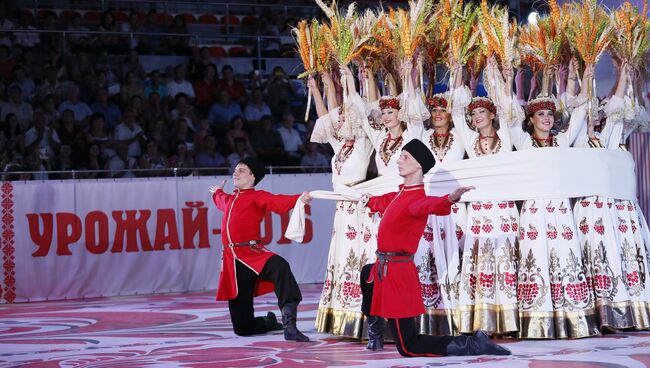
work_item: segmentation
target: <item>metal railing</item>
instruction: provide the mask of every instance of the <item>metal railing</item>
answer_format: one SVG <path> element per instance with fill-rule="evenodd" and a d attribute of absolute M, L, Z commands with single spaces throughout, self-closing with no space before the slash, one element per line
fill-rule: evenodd
<path fill-rule="evenodd" d="M 140 36 L 145 37 L 184 37 L 189 39 L 188 47 L 205 45 L 210 44 L 216 45 L 222 40 L 221 44 L 227 44 L 231 41 L 252 40 L 256 51 L 256 56 L 250 56 L 257 59 L 257 65 L 262 65 L 262 44 L 263 40 L 279 40 L 280 37 L 276 36 L 220 35 L 210 35 L 198 33 L 188 34 L 190 33 L 177 33 L 131 32 L 117 32 L 74 30 L 56 30 L 24 29 L 13 29 L 11 30 L 0 30 L 0 36 L 8 34 L 26 34 L 30 35 L 37 34 L 60 34 L 63 42 L 62 53 L 63 60 L 65 63 L 68 50 L 67 44 L 70 35 L 120 36 L 123 37 L 128 37 L 131 41 L 135 38 Z M 287 58 L 295 58 L 293 55 Z"/>

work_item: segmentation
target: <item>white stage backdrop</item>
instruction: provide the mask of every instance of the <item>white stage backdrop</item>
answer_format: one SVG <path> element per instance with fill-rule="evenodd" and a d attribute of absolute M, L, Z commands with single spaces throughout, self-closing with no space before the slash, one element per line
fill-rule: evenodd
<path fill-rule="evenodd" d="M 17 302 L 74 298 L 216 289 L 220 270 L 221 244 L 221 215 L 212 202 L 208 188 L 225 177 L 190 177 L 86 181 L 2 182 L 2 254 L 3 272 L 0 276 L 1 302 Z M 263 242 L 272 250 L 288 260 L 299 283 L 322 282 L 325 272 L 334 212 L 334 201 L 315 201 L 310 210 L 307 234 L 302 244 L 292 242 L 282 236 L 289 220 L 289 215 L 268 215 L 262 225 Z M 293 175 L 266 176 L 259 187 L 274 193 L 293 194 L 308 189 L 331 189 L 331 174 Z M 225 189 L 229 192 L 232 188 L 229 183 Z"/>

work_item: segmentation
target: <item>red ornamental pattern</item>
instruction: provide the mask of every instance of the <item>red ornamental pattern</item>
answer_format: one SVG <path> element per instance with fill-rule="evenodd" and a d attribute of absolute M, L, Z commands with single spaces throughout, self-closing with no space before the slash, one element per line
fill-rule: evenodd
<path fill-rule="evenodd" d="M 425 230 L 423 234 L 423 238 L 428 242 L 432 242 L 433 240 L 433 230 L 431 226 L 427 224 Z"/>
<path fill-rule="evenodd" d="M 579 283 L 571 283 L 566 286 L 566 294 L 572 301 L 576 302 L 580 302 L 588 299 L 589 295 L 588 281 L 584 281 Z"/>
<path fill-rule="evenodd" d="M 346 235 L 347 239 L 352 240 L 353 240 L 356 238 L 357 234 L 357 232 L 355 228 L 347 224 L 348 230 L 346 233 Z"/>
<path fill-rule="evenodd" d="M 343 295 L 347 298 L 359 299 L 361 296 L 361 291 L 360 284 L 358 283 L 353 282 L 349 281 L 344 281 L 342 289 Z"/>
<path fill-rule="evenodd" d="M 372 235 L 369 227 L 365 225 L 363 235 L 363 239 L 364 243 L 368 243 L 370 240 Z"/>
<path fill-rule="evenodd" d="M 440 293 L 440 291 L 439 286 L 437 282 L 430 284 L 421 283 L 422 298 L 425 299 L 432 299 Z"/>
<path fill-rule="evenodd" d="M 550 224 L 547 224 L 547 237 L 552 240 L 556 239 L 557 237 L 557 231 L 556 227 Z"/>
<path fill-rule="evenodd" d="M 459 240 L 463 237 L 464 233 L 459 225 L 456 225 L 456 234 L 457 240 Z"/>
<path fill-rule="evenodd" d="M 13 186 L 11 182 L 2 182 L 1 187 L 2 221 L 2 241 L 0 244 L 3 254 L 4 282 L 5 286 L 4 294 L 0 289 L 0 299 L 4 295 L 5 300 L 9 303 L 13 303 L 15 299 L 15 260 L 14 253 L 15 249 L 14 238 L 14 220 L 13 211 L 14 207 L 13 196 Z"/>

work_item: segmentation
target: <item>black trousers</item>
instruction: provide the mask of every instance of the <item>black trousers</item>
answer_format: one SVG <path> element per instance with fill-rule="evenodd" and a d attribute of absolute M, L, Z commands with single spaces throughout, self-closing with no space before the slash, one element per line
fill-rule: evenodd
<path fill-rule="evenodd" d="M 255 334 L 261 334 L 268 331 L 264 317 L 254 317 L 253 296 L 255 283 L 259 278 L 271 281 L 275 284 L 275 291 L 280 309 L 286 304 L 290 302 L 299 303 L 302 299 L 300 290 L 287 261 L 280 256 L 274 255 L 268 259 L 265 265 L 259 275 L 239 261 L 235 261 L 236 265 L 236 274 L 238 289 L 237 297 L 228 301 L 231 319 L 235 333 L 240 336 L 247 336 Z"/>
<path fill-rule="evenodd" d="M 388 326 L 395 342 L 398 351 L 402 356 L 409 357 L 436 356 L 442 356 L 446 355 L 446 348 L 453 339 L 451 336 L 438 336 L 420 335 L 417 330 L 414 318 L 408 317 L 409 318 L 388 319 Z M 374 264 L 368 264 L 363 267 L 361 273 L 361 288 L 363 297 L 362 302 L 362 310 L 365 315 L 369 317 L 370 313 L 374 283 L 367 283 L 371 270 Z"/>

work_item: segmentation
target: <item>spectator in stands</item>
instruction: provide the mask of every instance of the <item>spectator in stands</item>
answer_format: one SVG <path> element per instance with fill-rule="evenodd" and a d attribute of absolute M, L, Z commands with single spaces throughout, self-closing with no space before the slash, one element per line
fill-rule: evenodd
<path fill-rule="evenodd" d="M 24 49 L 36 47 L 35 46 L 40 43 L 39 33 L 35 32 L 14 32 L 14 46 L 20 46 Z M 23 30 L 36 30 L 36 28 L 30 24 L 30 18 L 26 13 L 22 13 L 19 19 L 19 25 L 14 29 Z"/>
<path fill-rule="evenodd" d="M 262 117 L 260 124 L 253 132 L 252 137 L 252 145 L 256 152 L 259 160 L 268 165 L 280 165 L 284 164 L 283 155 L 284 157 L 284 148 L 282 138 L 278 132 L 273 129 L 273 122 L 271 114 Z"/>
<path fill-rule="evenodd" d="M 66 109 L 62 114 L 62 118 L 56 127 L 56 132 L 59 138 L 61 143 L 73 147 L 79 139 L 81 135 L 81 130 L 75 123 L 73 110 Z"/>
<path fill-rule="evenodd" d="M 268 83 L 265 91 L 267 98 L 266 100 L 271 110 L 275 116 L 281 116 L 289 110 L 290 102 L 295 94 L 294 86 L 292 85 L 282 67 L 276 66 L 273 70 L 272 76 Z"/>
<path fill-rule="evenodd" d="M 156 52 L 160 50 L 161 42 L 161 38 L 157 36 L 141 36 L 139 43 L 140 49 L 143 51 L 147 51 L 151 53 Z M 146 33 L 163 33 L 163 28 L 156 22 L 156 18 L 157 12 L 153 9 L 147 13 L 143 26 L 143 31 Z"/>
<path fill-rule="evenodd" d="M 116 141 L 121 142 L 126 144 L 128 148 L 128 155 L 132 157 L 139 157 L 141 153 L 140 143 L 146 141 L 146 138 L 142 129 L 139 124 L 136 123 L 134 114 L 131 110 L 126 110 L 123 115 L 122 120 L 123 122 L 116 127 L 112 138 Z"/>
<path fill-rule="evenodd" d="M 104 159 L 100 154 L 100 146 L 96 143 L 92 143 L 88 148 L 87 152 L 87 156 L 82 161 L 80 165 L 80 170 L 104 170 L 106 167 L 106 163 Z M 97 178 L 102 176 L 102 174 L 97 172 L 93 172 L 89 173 L 83 173 L 80 177 L 87 178 Z"/>
<path fill-rule="evenodd" d="M 196 95 L 196 107 L 201 111 L 205 113 L 209 110 L 210 106 L 214 104 L 218 86 L 216 76 L 216 67 L 213 63 L 206 66 L 201 67 L 202 73 L 203 73 L 201 78 L 194 81 L 193 85 Z"/>
<path fill-rule="evenodd" d="M 72 110 L 74 113 L 75 119 L 79 122 L 84 126 L 86 126 L 87 120 L 92 113 L 92 111 L 88 105 L 84 102 L 79 100 L 79 88 L 75 85 L 70 85 L 68 89 L 67 100 L 63 102 L 59 105 L 58 110 L 61 113 L 68 109 Z"/>
<path fill-rule="evenodd" d="M 113 52 L 120 52 L 122 48 L 120 44 L 120 39 L 118 35 L 110 34 L 118 31 L 118 29 L 114 17 L 113 13 L 110 11 L 105 11 L 102 15 L 100 21 L 99 30 L 107 33 L 99 35 L 98 40 L 98 44 L 101 46 L 109 49 Z"/>
<path fill-rule="evenodd" d="M 188 97 L 183 93 L 178 93 L 174 99 L 174 106 L 170 113 L 170 117 L 174 120 L 179 119 L 186 119 L 187 125 L 192 131 L 196 131 L 196 125 L 198 120 L 194 110 L 193 106 L 188 103 Z"/>
<path fill-rule="evenodd" d="M 6 18 L 6 9 L 3 4 L 0 8 L 0 30 L 11 30 L 15 28 L 13 22 Z M 0 34 L 0 44 L 10 47 L 12 44 L 9 34 Z"/>
<path fill-rule="evenodd" d="M 57 157 L 54 159 L 54 163 L 51 168 L 55 171 L 67 171 L 74 170 L 76 167 L 73 161 L 73 151 L 71 145 L 67 144 L 61 144 Z M 60 179 L 72 178 L 70 174 L 59 173 L 57 176 Z"/>
<path fill-rule="evenodd" d="M 144 97 L 144 92 L 141 83 L 134 71 L 130 71 L 126 73 L 123 83 L 120 88 L 120 98 L 122 103 L 125 104 L 129 102 L 133 96 L 137 96 Z"/>
<path fill-rule="evenodd" d="M 145 80 L 146 76 L 144 69 L 140 61 L 137 51 L 134 49 L 130 49 L 127 53 L 125 60 L 121 66 L 121 73 L 122 77 L 126 77 L 128 72 L 134 72 L 138 80 L 141 82 Z"/>
<path fill-rule="evenodd" d="M 178 64 L 174 69 L 174 76 L 173 80 L 169 81 L 166 86 L 167 93 L 171 98 L 175 98 L 176 94 L 180 93 L 184 93 L 191 99 L 195 99 L 195 92 L 193 87 L 191 83 L 185 79 L 186 70 L 184 64 Z"/>
<path fill-rule="evenodd" d="M 247 122 L 252 123 L 251 126 L 255 128 L 264 115 L 271 115 L 271 111 L 269 106 L 264 102 L 262 91 L 258 89 L 252 91 L 251 99 L 245 108 L 245 118 Z"/>
<path fill-rule="evenodd" d="M 99 54 L 95 66 L 95 70 L 101 70 L 105 71 L 106 75 L 106 83 L 109 87 L 114 85 L 119 84 L 119 72 L 117 67 L 118 63 L 112 61 L 110 56 L 109 51 L 106 47 L 102 47 L 99 51 Z"/>
<path fill-rule="evenodd" d="M 37 148 L 30 151 L 26 158 L 26 162 L 27 170 L 32 171 L 31 178 L 33 180 L 47 180 L 50 176 L 44 171 L 51 171 L 52 167 L 50 157 L 44 155 L 43 150 Z"/>
<path fill-rule="evenodd" d="M 23 100 L 26 102 L 28 102 L 32 100 L 35 90 L 35 84 L 32 78 L 26 77 L 24 68 L 19 64 L 14 67 L 13 73 L 13 80 L 12 84 L 17 85 L 20 87 Z"/>
<path fill-rule="evenodd" d="M 110 102 L 109 99 L 108 89 L 105 87 L 97 90 L 96 95 L 95 103 L 92 104 L 91 109 L 93 113 L 101 113 L 105 119 L 106 127 L 112 131 L 119 123 L 121 119 L 121 113 L 120 109 L 117 105 Z"/>
<path fill-rule="evenodd" d="M 80 86 L 83 96 L 92 96 L 95 92 L 95 82 L 96 78 L 95 73 L 95 67 L 88 56 L 87 52 L 81 51 L 74 57 L 70 57 L 67 69 L 72 82 Z"/>
<path fill-rule="evenodd" d="M 276 57 L 280 56 L 280 30 L 274 22 L 270 20 L 273 16 L 271 14 L 267 14 L 260 17 L 258 33 L 267 36 L 261 40 L 262 55 L 268 57 Z M 275 36 L 277 37 L 270 37 Z"/>
<path fill-rule="evenodd" d="M 115 145 L 116 154 L 106 163 L 105 168 L 106 170 L 110 170 L 110 176 L 114 178 L 121 178 L 119 177 L 132 178 L 136 176 L 132 170 L 138 168 L 136 159 L 128 154 L 128 145 L 124 142 L 117 142 Z"/>
<path fill-rule="evenodd" d="M 231 100 L 227 91 L 223 90 L 218 93 L 218 99 L 216 103 L 212 105 L 208 114 L 208 118 L 214 125 L 217 132 L 222 133 L 228 129 L 230 121 L 236 116 L 244 116 L 239 105 Z"/>
<path fill-rule="evenodd" d="M 41 34 L 40 38 L 42 44 L 52 48 L 58 49 L 62 49 L 63 45 L 63 39 L 61 34 L 52 32 L 50 33 L 45 33 Z M 54 12 L 48 12 L 45 16 L 40 27 L 39 28 L 43 30 L 50 31 L 58 31 L 58 20 Z"/>
<path fill-rule="evenodd" d="M 254 149 L 253 149 L 247 132 L 243 129 L 244 125 L 243 118 L 240 116 L 236 116 L 231 120 L 230 124 L 230 128 L 227 132 L 225 136 L 226 147 L 229 152 L 234 152 L 236 148 L 236 141 L 239 140 L 243 141 L 245 144 L 245 149 L 248 155 L 253 156 L 255 155 Z"/>
<path fill-rule="evenodd" d="M 54 99 L 55 104 L 62 100 L 65 94 L 67 83 L 60 81 L 58 72 L 56 68 L 50 66 L 45 69 L 45 79 L 38 85 L 36 89 L 36 93 L 35 102 L 38 103 L 43 101 L 46 96 L 51 95 Z"/>
<path fill-rule="evenodd" d="M 180 168 L 195 168 L 193 156 L 188 152 L 187 144 L 181 142 L 176 145 L 175 151 L 175 155 L 170 158 L 170 163 L 171 167 Z M 180 175 L 185 174 L 185 172 L 179 172 Z"/>
<path fill-rule="evenodd" d="M 10 151 L 17 152 L 23 152 L 24 145 L 23 134 L 21 134 L 25 131 L 21 128 L 17 118 L 15 114 L 10 113 L 3 119 L 3 123 L 0 129 L 0 146 L 6 148 Z"/>
<path fill-rule="evenodd" d="M 222 69 L 222 78 L 217 85 L 217 89 L 220 91 L 225 90 L 229 95 L 231 100 L 239 103 L 243 103 L 246 96 L 244 84 L 240 81 L 234 78 L 234 72 L 232 66 L 226 64 Z"/>
<path fill-rule="evenodd" d="M 189 37 L 183 35 L 188 34 L 188 31 L 185 20 L 183 16 L 179 14 L 174 17 L 171 25 L 168 30 L 169 33 L 182 34 L 177 36 L 168 36 L 164 39 L 166 48 L 171 51 L 175 54 L 182 55 L 190 55 L 189 41 Z"/>
<path fill-rule="evenodd" d="M 112 147 L 112 143 L 110 137 L 105 128 L 105 118 L 103 114 L 99 113 L 94 113 L 90 119 L 90 129 L 85 134 L 85 142 L 87 147 L 91 147 L 93 145 L 97 145 L 100 150 L 101 157 L 111 157 L 116 154 Z"/>
<path fill-rule="evenodd" d="M 166 128 L 165 121 L 161 119 L 157 119 L 150 125 L 148 130 L 147 130 L 146 134 L 150 142 L 155 142 L 158 148 L 161 152 L 166 154 L 170 152 L 169 148 L 170 136 Z"/>
<path fill-rule="evenodd" d="M 71 17 L 69 25 L 67 29 L 70 33 L 66 37 L 66 41 L 69 41 L 72 52 L 78 52 L 82 50 L 89 50 L 92 45 L 92 37 L 87 33 L 83 33 L 89 31 L 88 27 L 83 26 L 80 14 L 76 14 Z"/>
<path fill-rule="evenodd" d="M 31 105 L 23 100 L 21 88 L 19 85 L 13 84 L 9 86 L 8 95 L 8 101 L 0 105 L 1 112 L 0 115 L 0 120 L 5 120 L 8 114 L 12 114 L 16 115 L 20 126 L 23 131 L 26 131 L 29 127 L 33 117 L 33 109 Z"/>
<path fill-rule="evenodd" d="M 245 140 L 239 138 L 235 140 L 235 148 L 233 152 L 227 156 L 226 160 L 229 167 L 229 173 L 232 174 L 235 168 L 239 162 L 245 158 L 250 157 L 251 155 L 247 147 L 247 144 Z"/>
<path fill-rule="evenodd" d="M 226 162 L 223 156 L 217 152 L 217 140 L 215 136 L 207 136 L 205 139 L 204 150 L 197 155 L 195 160 L 195 164 L 199 167 L 222 167 L 226 165 Z"/>
<path fill-rule="evenodd" d="M 149 75 L 149 79 L 145 86 L 144 91 L 144 97 L 149 99 L 150 94 L 154 92 L 158 94 L 162 98 L 167 97 L 167 92 L 166 85 L 161 82 L 161 76 L 159 70 L 153 70 Z"/>
<path fill-rule="evenodd" d="M 171 140 L 170 146 L 174 147 L 179 143 L 185 143 L 189 145 L 193 145 L 193 133 L 188 127 L 187 121 L 183 118 L 178 118 L 180 119 L 174 120 L 175 129 L 174 131 L 174 135 Z"/>
<path fill-rule="evenodd" d="M 61 142 L 55 130 L 51 127 L 45 126 L 45 118 L 41 110 L 37 109 L 34 115 L 33 126 L 28 130 L 25 133 L 24 139 L 25 151 L 29 153 L 34 151 L 38 151 L 37 158 L 38 156 L 42 160 L 48 161 L 54 158 Z"/>
<path fill-rule="evenodd" d="M 306 144 L 307 150 L 306 154 L 301 158 L 300 166 L 303 166 L 302 171 L 310 173 L 321 172 L 325 172 L 329 166 L 329 162 L 327 158 L 322 154 L 318 151 L 318 147 L 315 143 L 307 142 Z"/>
<path fill-rule="evenodd" d="M 301 154 L 305 151 L 302 140 L 298 131 L 294 127 L 294 116 L 288 112 L 283 116 L 282 125 L 277 129 L 282 138 L 285 154 L 290 165 L 296 165 L 300 162 Z"/>
<path fill-rule="evenodd" d="M 141 23 L 137 12 L 133 11 L 129 15 L 127 22 L 123 22 L 120 26 L 120 31 L 124 32 L 143 33 L 143 27 Z M 129 37 L 129 47 L 132 52 L 140 46 L 141 36 L 134 35 L 131 37 Z M 140 76 L 139 75 L 140 79 L 144 79 L 144 76 Z"/>
<path fill-rule="evenodd" d="M 64 65 L 63 60 L 58 50 L 51 47 L 47 53 L 47 59 L 44 65 L 54 67 L 57 71 L 57 78 L 62 79 L 67 79 L 67 74 L 66 65 Z"/>
<path fill-rule="evenodd" d="M 260 71 L 256 69 L 256 70 L 251 71 L 249 74 L 249 81 L 247 87 L 247 93 L 251 94 L 254 90 L 262 90 L 264 89 L 264 85 Z"/>
<path fill-rule="evenodd" d="M 136 121 L 141 122 L 143 121 L 144 113 L 145 109 L 143 97 L 139 95 L 133 95 L 129 101 L 126 105 L 126 109 L 133 110 Z"/>
<path fill-rule="evenodd" d="M 150 141 L 146 143 L 146 149 L 144 154 L 140 157 L 139 162 L 139 168 L 144 169 L 164 169 L 169 167 L 169 163 L 167 157 L 163 154 L 159 152 L 158 147 L 155 141 Z M 152 171 L 147 173 L 142 176 L 152 176 L 163 175 L 164 172 L 156 171 Z"/>
<path fill-rule="evenodd" d="M 212 61 L 212 57 L 208 47 L 201 47 L 197 55 L 196 52 L 190 63 L 190 73 L 192 80 L 197 81 L 204 77 L 204 72 L 206 68 L 210 66 L 214 66 L 215 70 L 215 74 L 213 77 L 217 80 L 216 71 L 216 67 Z"/>
<path fill-rule="evenodd" d="M 53 95 L 47 94 L 41 104 L 44 116 L 46 121 L 46 125 L 51 126 L 53 125 L 60 119 L 61 115 L 56 109 L 55 101 Z"/>
<path fill-rule="evenodd" d="M 11 74 L 16 64 L 16 60 L 10 57 L 10 50 L 9 46 L 0 43 L 0 78 L 8 78 Z"/>
<path fill-rule="evenodd" d="M 160 95 L 156 92 L 152 92 L 149 96 L 147 103 L 147 107 L 144 112 L 142 119 L 143 123 L 147 126 L 151 125 L 157 120 L 161 120 L 165 121 L 165 122 L 169 120 L 167 112 L 167 107 L 166 102 L 162 101 Z"/>
<path fill-rule="evenodd" d="M 194 133 L 193 138 L 194 151 L 199 152 L 203 150 L 204 140 L 208 135 L 213 135 L 214 133 L 212 130 L 210 122 L 207 118 L 203 118 L 200 122 L 196 132 Z"/>

